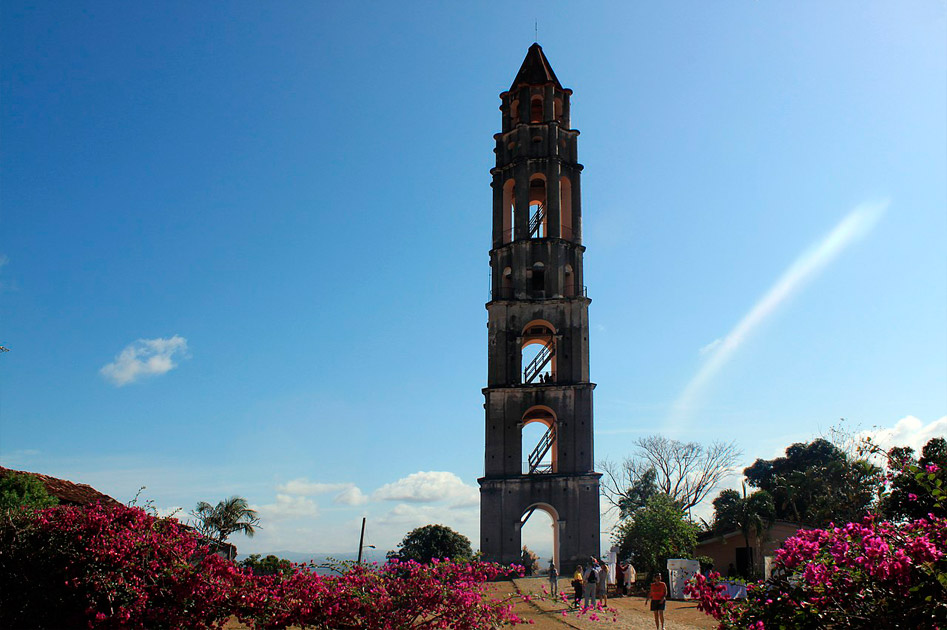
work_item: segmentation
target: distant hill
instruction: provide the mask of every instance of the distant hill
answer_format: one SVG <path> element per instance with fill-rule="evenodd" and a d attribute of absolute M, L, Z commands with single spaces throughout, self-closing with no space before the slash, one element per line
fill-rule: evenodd
<path fill-rule="evenodd" d="M 357 561 L 357 553 L 353 552 L 325 553 L 308 553 L 283 550 L 281 551 L 269 551 L 259 553 L 263 557 L 273 555 L 290 561 L 294 563 L 313 563 L 317 565 L 328 564 L 330 560 L 339 561 Z M 386 552 L 373 549 L 365 549 L 363 553 L 363 562 L 378 562 L 382 564 L 385 560 Z M 250 554 L 237 554 L 237 561 L 245 559 Z M 325 570 L 317 570 L 321 573 L 328 572 Z"/>

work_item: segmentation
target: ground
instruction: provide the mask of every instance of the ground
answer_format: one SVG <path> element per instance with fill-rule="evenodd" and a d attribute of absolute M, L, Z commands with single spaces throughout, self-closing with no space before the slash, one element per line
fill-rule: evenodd
<path fill-rule="evenodd" d="M 512 582 L 501 582 L 491 585 L 494 598 L 509 593 L 515 588 L 520 595 L 529 595 L 531 600 L 517 603 L 514 610 L 518 615 L 535 623 L 531 627 L 540 630 L 564 630 L 571 628 L 584 630 L 594 628 L 611 628 L 619 630 L 654 630 L 654 617 L 646 605 L 643 597 L 632 597 L 608 598 L 608 608 L 615 612 L 599 613 L 600 621 L 593 621 L 587 616 L 578 617 L 574 612 L 570 612 L 565 604 L 545 598 L 543 588 L 549 584 L 545 578 L 522 578 Z M 715 620 L 697 610 L 696 604 L 690 601 L 668 601 L 665 613 L 665 630 L 710 630 L 717 627 Z M 567 579 L 561 579 L 559 588 L 571 598 L 572 590 Z"/>

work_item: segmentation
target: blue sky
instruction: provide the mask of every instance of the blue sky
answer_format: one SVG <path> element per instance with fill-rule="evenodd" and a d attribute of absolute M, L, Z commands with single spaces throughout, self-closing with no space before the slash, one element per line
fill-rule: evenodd
<path fill-rule="evenodd" d="M 491 203 L 492 134 L 499 130 L 498 94 L 509 86 L 539 25 L 539 40 L 562 83 L 574 90 L 572 122 L 581 132 L 586 269 L 590 306 L 597 459 L 624 457 L 636 438 L 656 432 L 691 441 L 736 440 L 749 463 L 824 432 L 843 417 L 892 441 L 916 442 L 947 431 L 947 14 L 943 2 L 734 2 L 599 3 L 590 8 L 564 2 L 480 3 L 8 3 L 0 14 L 2 185 L 0 192 L 0 343 L 13 349 L 0 358 L 0 463 L 84 482 L 125 501 L 141 493 L 164 510 L 239 493 L 261 509 L 264 528 L 254 540 L 236 540 L 241 551 L 342 551 L 356 546 L 360 517 L 369 516 L 368 540 L 387 550 L 414 526 L 441 521 L 479 540 L 476 478 L 481 475 Z"/>

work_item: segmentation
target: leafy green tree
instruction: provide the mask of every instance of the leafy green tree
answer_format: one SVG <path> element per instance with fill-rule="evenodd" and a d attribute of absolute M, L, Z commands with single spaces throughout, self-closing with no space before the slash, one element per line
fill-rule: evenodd
<path fill-rule="evenodd" d="M 59 503 L 58 498 L 49 495 L 44 484 L 37 478 L 31 475 L 11 472 L 0 478 L 0 509 L 8 509 L 26 506 L 35 509 L 41 509 L 54 506 Z"/>
<path fill-rule="evenodd" d="M 469 560 L 473 555 L 470 540 L 465 536 L 445 526 L 437 524 L 433 524 L 417 528 L 406 534 L 399 546 L 399 550 L 395 552 L 389 552 L 388 557 L 396 557 L 403 561 L 412 560 L 422 563 L 430 563 L 432 559 Z"/>
<path fill-rule="evenodd" d="M 698 526 L 687 519 L 685 513 L 678 504 L 667 495 L 660 493 L 649 498 L 644 506 L 618 525 L 613 536 L 614 541 L 620 548 L 619 557 L 632 556 L 636 568 L 640 571 L 654 572 L 665 570 L 667 558 L 689 558 L 693 556 Z"/>
<path fill-rule="evenodd" d="M 522 549 L 520 564 L 524 567 L 524 574 L 527 576 L 538 574 L 540 568 L 538 555 L 524 545 Z"/>
<path fill-rule="evenodd" d="M 947 441 L 939 437 L 930 439 L 922 449 L 921 457 L 915 461 L 913 448 L 905 447 L 895 447 L 888 452 L 888 467 L 892 475 L 890 492 L 882 501 L 882 512 L 889 518 L 896 520 L 910 520 L 924 518 L 929 514 L 941 517 L 947 516 L 947 509 L 938 504 L 937 498 L 924 487 L 918 477 L 919 474 L 935 476 L 928 482 L 936 484 L 939 479 L 943 490 L 947 490 Z"/>
<path fill-rule="evenodd" d="M 816 526 L 824 526 L 831 522 L 857 521 L 869 511 L 881 487 L 881 469 L 870 463 L 867 459 L 848 454 L 827 439 L 819 438 L 809 443 L 796 443 L 786 449 L 786 456 L 769 460 L 757 459 L 755 463 L 743 471 L 749 485 L 767 491 L 774 500 L 776 518 L 789 520 Z"/>
<path fill-rule="evenodd" d="M 714 531 L 720 534 L 737 529 L 742 532 L 746 547 L 751 547 L 750 534 L 754 533 L 757 540 L 772 524 L 775 517 L 775 506 L 771 495 L 764 490 L 758 490 L 747 497 L 745 485 L 742 496 L 735 490 L 730 489 L 722 491 L 713 502 L 714 510 Z"/>
<path fill-rule="evenodd" d="M 624 493 L 617 496 L 617 506 L 619 509 L 619 518 L 623 520 L 630 517 L 639 509 L 645 506 L 650 498 L 659 493 L 656 481 L 656 472 L 652 467 L 643 472 L 640 476 L 633 480 Z"/>
<path fill-rule="evenodd" d="M 237 564 L 245 569 L 249 569 L 256 575 L 273 575 L 280 574 L 285 576 L 289 576 L 293 574 L 295 570 L 292 562 L 286 559 L 280 558 L 271 554 L 262 559 L 260 554 L 252 554 Z"/>
<path fill-rule="evenodd" d="M 260 522 L 256 511 L 250 508 L 246 499 L 237 495 L 219 502 L 215 507 L 204 501 L 199 502 L 191 515 L 197 519 L 196 528 L 200 534 L 218 543 L 224 543 L 231 534 L 242 533 L 249 537 L 253 537 Z"/>

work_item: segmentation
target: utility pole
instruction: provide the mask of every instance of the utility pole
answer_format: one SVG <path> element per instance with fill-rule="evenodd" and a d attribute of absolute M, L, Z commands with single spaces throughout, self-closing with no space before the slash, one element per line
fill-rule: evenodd
<path fill-rule="evenodd" d="M 366 523 L 366 517 L 363 517 L 361 527 L 360 539 L 359 544 L 357 564 L 361 564 L 362 562 L 363 546 L 364 542 L 364 538 Z"/>

